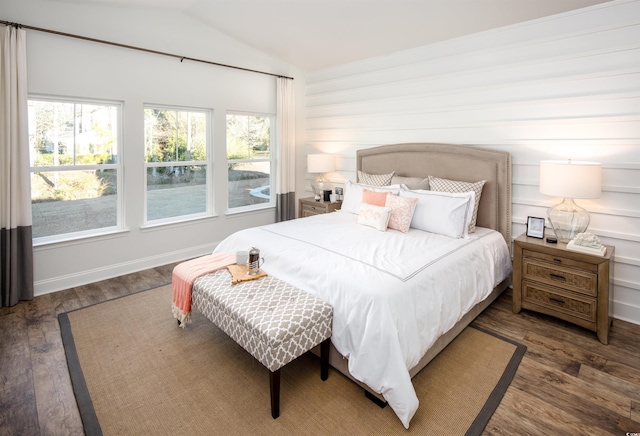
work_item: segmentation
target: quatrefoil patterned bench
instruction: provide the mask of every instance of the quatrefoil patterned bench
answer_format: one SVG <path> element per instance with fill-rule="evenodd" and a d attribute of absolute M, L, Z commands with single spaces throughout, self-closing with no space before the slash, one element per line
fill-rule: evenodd
<path fill-rule="evenodd" d="M 231 285 L 229 272 L 224 269 L 202 276 L 194 281 L 192 295 L 192 305 L 266 367 L 270 370 L 271 411 L 274 419 L 279 416 L 280 378 L 280 368 L 321 343 L 321 379 L 326 380 L 328 376 L 328 366 L 332 320 L 332 308 L 329 304 L 314 296 L 272 276 Z"/>

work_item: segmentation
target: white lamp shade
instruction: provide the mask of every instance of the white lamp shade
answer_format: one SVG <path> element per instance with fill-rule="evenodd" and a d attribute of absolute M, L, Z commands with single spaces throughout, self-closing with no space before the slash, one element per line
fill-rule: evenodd
<path fill-rule="evenodd" d="M 575 161 L 566 160 L 564 161 L 540 161 L 540 192 L 547 195 L 575 199 L 587 199 L 600 197 L 601 191 L 602 172 L 600 163 L 593 162 Z"/>
<path fill-rule="evenodd" d="M 330 154 L 309 154 L 307 157 L 307 168 L 308 172 L 313 173 L 322 173 L 335 171 L 335 156 Z"/>

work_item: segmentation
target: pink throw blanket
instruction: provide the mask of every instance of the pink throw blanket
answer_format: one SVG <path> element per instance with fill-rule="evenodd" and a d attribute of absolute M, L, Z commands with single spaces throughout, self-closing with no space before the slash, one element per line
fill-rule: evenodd
<path fill-rule="evenodd" d="M 182 328 L 191 321 L 191 294 L 193 282 L 199 277 L 218 270 L 235 263 L 236 259 L 235 254 L 229 253 L 216 253 L 204 256 L 178 264 L 173 270 L 172 275 L 172 288 L 173 292 L 172 307 L 173 316 L 180 321 Z"/>

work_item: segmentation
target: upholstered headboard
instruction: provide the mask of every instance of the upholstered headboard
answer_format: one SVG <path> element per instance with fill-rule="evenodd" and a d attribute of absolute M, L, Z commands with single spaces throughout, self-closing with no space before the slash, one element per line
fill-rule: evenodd
<path fill-rule="evenodd" d="M 408 143 L 381 146 L 357 151 L 357 169 L 370 174 L 385 174 L 395 171 L 397 176 L 412 177 L 424 177 L 430 176 L 468 182 L 487 180 L 483 188 L 478 213 L 477 225 L 499 231 L 503 235 L 508 246 L 511 247 L 512 230 L 511 225 L 511 155 L 507 152 L 489 150 L 468 146 L 427 143 Z"/>

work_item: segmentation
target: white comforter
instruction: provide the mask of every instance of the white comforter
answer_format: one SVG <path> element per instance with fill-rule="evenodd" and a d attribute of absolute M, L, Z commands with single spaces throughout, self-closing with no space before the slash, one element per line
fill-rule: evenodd
<path fill-rule="evenodd" d="M 488 296 L 494 287 L 511 273 L 511 261 L 507 246 L 500 233 L 479 227 L 468 239 L 456 239 L 413 229 L 406 234 L 393 230 L 382 232 L 357 224 L 357 215 L 337 212 L 244 230 L 231 235 L 217 246 L 216 252 L 232 252 L 258 247 L 265 260 L 263 267 L 265 271 L 330 303 L 334 310 L 332 341 L 337 350 L 348 359 L 349 369 L 352 375 L 383 396 L 407 429 L 419 403 L 409 373 L 433 343 L 456 323 L 468 310 Z"/>

